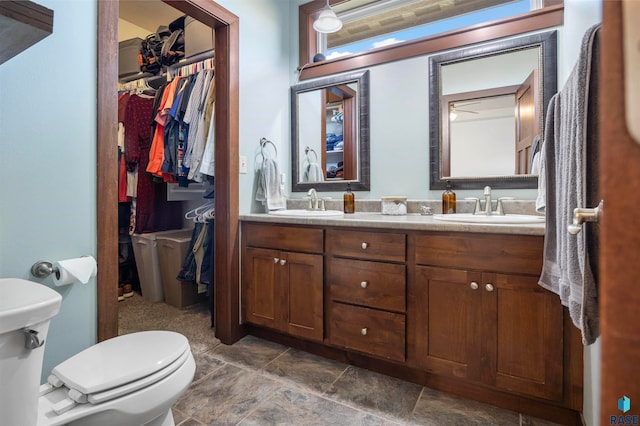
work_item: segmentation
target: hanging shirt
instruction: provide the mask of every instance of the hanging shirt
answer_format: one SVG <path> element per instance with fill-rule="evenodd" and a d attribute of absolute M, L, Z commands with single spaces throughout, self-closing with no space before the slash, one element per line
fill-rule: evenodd
<path fill-rule="evenodd" d="M 215 119 L 214 121 L 215 113 L 215 78 L 211 84 L 212 88 L 205 113 L 205 123 L 209 123 L 206 125 L 205 138 L 205 144 L 204 149 L 198 170 L 201 182 L 204 178 L 202 175 L 214 176 L 214 162 L 215 140 Z"/>
<path fill-rule="evenodd" d="M 184 121 L 189 124 L 189 128 L 187 146 L 187 150 L 185 154 L 184 164 L 188 167 L 192 168 L 196 159 L 194 155 L 194 149 L 198 147 L 196 151 L 201 153 L 199 146 L 204 141 L 203 116 L 206 102 L 213 75 L 213 70 L 204 70 L 198 74 L 198 79 L 196 85 L 200 79 L 202 81 L 200 87 L 196 86 L 192 91 Z M 189 178 L 193 177 L 190 169 Z"/>
<path fill-rule="evenodd" d="M 194 145 L 192 151 L 192 163 L 188 177 L 198 182 L 202 182 L 202 177 L 200 172 L 200 168 L 206 144 L 206 139 L 209 129 L 214 106 L 215 92 L 215 86 L 212 75 L 211 78 L 202 113 L 200 115 L 197 133 L 193 141 Z"/>
<path fill-rule="evenodd" d="M 175 86 L 179 79 L 174 79 L 167 87 L 163 93 L 162 99 L 155 118 L 156 125 L 152 143 L 149 155 L 149 162 L 145 171 L 154 175 L 161 176 L 161 168 L 164 156 L 164 125 L 166 121 L 166 117 L 165 106 L 170 98 L 172 100 L 175 93 Z"/>

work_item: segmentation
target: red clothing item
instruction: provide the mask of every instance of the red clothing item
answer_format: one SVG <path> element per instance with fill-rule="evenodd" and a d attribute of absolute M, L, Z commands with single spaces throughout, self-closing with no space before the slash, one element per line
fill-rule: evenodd
<path fill-rule="evenodd" d="M 165 183 L 157 183 L 153 182 L 151 175 L 145 172 L 148 164 L 151 141 L 151 124 L 154 100 L 132 95 L 127 105 L 125 117 L 125 154 L 128 167 L 138 167 L 138 177 L 136 211 L 136 215 L 134 233 L 143 233 L 182 228 L 182 202 L 168 202 L 166 198 L 167 187 Z"/>
<path fill-rule="evenodd" d="M 132 172 L 140 162 L 141 150 L 148 152 L 151 142 L 151 129 L 150 125 L 152 116 L 154 100 L 135 95 L 131 95 L 127 103 L 124 122 L 125 130 L 125 157 L 128 169 Z"/>
<path fill-rule="evenodd" d="M 171 81 L 163 93 L 162 99 L 155 118 L 156 126 L 149 157 L 149 163 L 146 169 L 146 171 L 157 176 L 162 176 L 161 168 L 164 160 L 164 130 L 167 120 L 169 111 L 173 103 L 175 97 L 176 89 L 179 78 L 176 78 Z"/>
<path fill-rule="evenodd" d="M 120 155 L 119 176 L 118 199 L 119 202 L 127 202 L 132 200 L 127 195 L 127 174 L 124 155 Z"/>
<path fill-rule="evenodd" d="M 118 98 L 118 121 L 120 122 L 124 122 L 125 118 L 127 104 L 130 97 L 130 93 L 129 92 L 125 92 L 125 93 L 120 94 Z"/>

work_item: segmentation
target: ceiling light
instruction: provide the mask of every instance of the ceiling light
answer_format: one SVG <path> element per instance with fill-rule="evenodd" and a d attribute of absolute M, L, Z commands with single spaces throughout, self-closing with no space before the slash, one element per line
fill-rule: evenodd
<path fill-rule="evenodd" d="M 313 28 L 318 32 L 323 33 L 331 33 L 339 31 L 343 25 L 341 20 L 337 16 L 329 4 L 329 0 L 327 0 L 327 4 L 320 12 L 313 24 Z"/>

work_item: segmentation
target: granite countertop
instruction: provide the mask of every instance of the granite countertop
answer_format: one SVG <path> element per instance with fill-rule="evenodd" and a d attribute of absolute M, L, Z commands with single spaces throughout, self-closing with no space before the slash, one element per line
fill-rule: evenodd
<path fill-rule="evenodd" d="M 318 217 L 301 217 L 279 216 L 260 213 L 240 215 L 240 220 L 258 222 L 290 224 L 331 226 L 371 228 L 384 229 L 463 232 L 526 235 L 545 235 L 545 224 L 498 224 L 446 222 L 437 220 L 432 216 L 426 216 L 418 214 L 409 214 L 402 216 L 383 215 L 378 212 L 357 212 L 340 216 Z"/>
<path fill-rule="evenodd" d="M 264 213 L 253 213 L 240 215 L 240 220 L 258 222 L 308 225 L 371 228 L 384 229 L 462 232 L 526 235 L 545 235 L 545 223 L 533 224 L 499 224 L 477 223 L 446 222 L 435 219 L 432 215 L 422 215 L 418 213 L 421 206 L 429 206 L 435 214 L 441 213 L 441 200 L 407 200 L 407 215 L 398 216 L 390 215 L 381 215 L 380 210 L 380 200 L 356 200 L 356 213 L 337 216 L 313 217 L 300 217 L 272 215 Z M 505 200 L 503 203 L 506 214 L 535 214 L 535 200 Z M 457 204 L 457 213 L 471 213 L 474 208 L 474 201 L 460 200 Z M 302 199 L 288 199 L 287 204 L 287 209 L 304 209 L 308 204 L 308 200 Z M 342 211 L 342 200 L 333 199 L 326 202 L 326 209 Z"/>

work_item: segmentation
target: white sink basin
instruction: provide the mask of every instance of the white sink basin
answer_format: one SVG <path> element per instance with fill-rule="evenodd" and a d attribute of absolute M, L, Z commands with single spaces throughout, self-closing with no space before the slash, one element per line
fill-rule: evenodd
<path fill-rule="evenodd" d="M 309 217 L 320 217 L 337 216 L 341 216 L 344 214 L 342 211 L 334 210 L 317 210 L 295 209 L 290 209 L 286 210 L 282 210 L 270 211 L 269 214 L 279 216 Z"/>
<path fill-rule="evenodd" d="M 511 214 L 501 215 L 493 215 L 489 216 L 485 215 L 476 215 L 469 213 L 460 213 L 458 214 L 437 214 L 432 217 L 436 220 L 451 222 L 476 223 L 499 224 L 524 224 L 545 223 L 545 216 Z"/>

